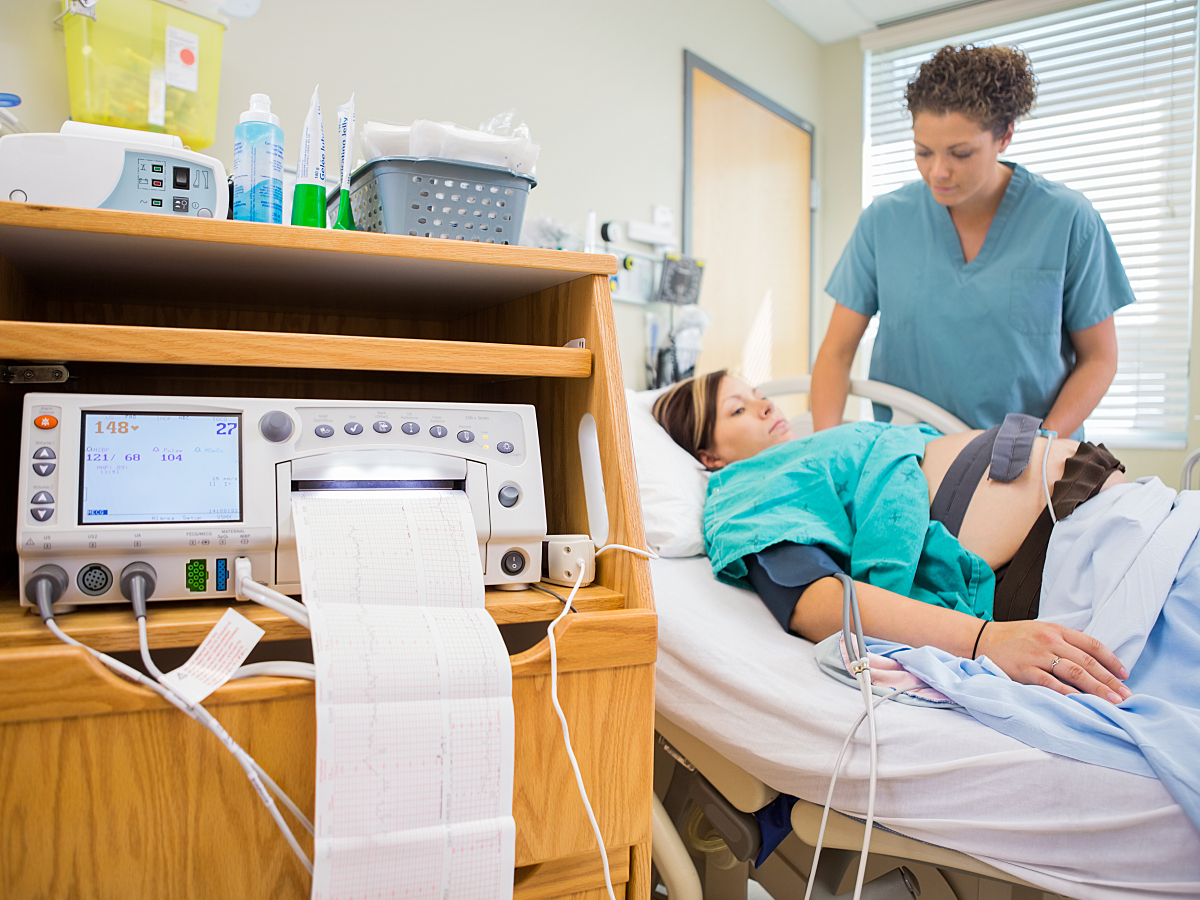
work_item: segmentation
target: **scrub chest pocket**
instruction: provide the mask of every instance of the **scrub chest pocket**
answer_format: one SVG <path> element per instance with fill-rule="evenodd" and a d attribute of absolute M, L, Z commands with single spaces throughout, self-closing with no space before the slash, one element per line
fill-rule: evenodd
<path fill-rule="evenodd" d="M 1018 332 L 1026 334 L 1059 334 L 1062 324 L 1063 277 L 1061 271 L 1054 270 L 1025 268 L 1011 271 L 1009 322 L 1012 328 Z"/>

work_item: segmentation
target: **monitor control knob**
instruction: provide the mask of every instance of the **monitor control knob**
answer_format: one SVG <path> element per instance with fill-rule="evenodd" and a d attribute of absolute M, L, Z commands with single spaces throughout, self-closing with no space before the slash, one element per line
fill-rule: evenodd
<path fill-rule="evenodd" d="M 264 414 L 260 420 L 259 425 L 261 434 L 269 441 L 277 443 L 285 441 L 292 435 L 294 428 L 292 420 L 285 412 L 274 410 Z"/>
<path fill-rule="evenodd" d="M 501 505 L 506 508 L 514 506 L 520 498 L 520 490 L 515 486 L 509 485 L 501 488 L 498 494 L 498 498 Z"/>

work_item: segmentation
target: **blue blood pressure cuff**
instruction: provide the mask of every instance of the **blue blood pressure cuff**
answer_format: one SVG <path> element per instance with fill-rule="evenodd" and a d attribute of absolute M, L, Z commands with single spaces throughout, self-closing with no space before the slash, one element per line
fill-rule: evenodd
<path fill-rule="evenodd" d="M 844 571 L 821 547 L 782 542 L 743 558 L 748 570 L 747 577 L 762 600 L 784 629 L 790 631 L 790 622 L 795 606 L 805 589 L 818 580 Z"/>

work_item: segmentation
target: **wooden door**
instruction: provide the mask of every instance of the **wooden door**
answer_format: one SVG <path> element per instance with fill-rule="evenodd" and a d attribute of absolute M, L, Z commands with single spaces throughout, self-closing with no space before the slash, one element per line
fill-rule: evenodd
<path fill-rule="evenodd" d="M 809 372 L 813 126 L 695 56 L 688 54 L 685 63 L 689 153 L 685 153 L 685 250 L 706 262 L 700 304 L 714 315 L 696 371 L 700 373 L 724 367 L 753 383 Z"/>

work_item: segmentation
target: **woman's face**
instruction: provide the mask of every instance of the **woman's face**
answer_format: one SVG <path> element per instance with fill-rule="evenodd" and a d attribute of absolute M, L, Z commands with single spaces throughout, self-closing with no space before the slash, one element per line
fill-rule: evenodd
<path fill-rule="evenodd" d="M 709 469 L 718 469 L 733 462 L 751 457 L 769 447 L 793 439 L 795 435 L 784 416 L 772 402 L 738 379 L 726 375 L 721 381 L 718 390 L 712 448 L 700 451 L 701 462 Z"/>
<path fill-rule="evenodd" d="M 1011 124 L 1005 135 L 997 139 L 992 132 L 958 112 L 939 114 L 918 111 L 913 121 L 916 164 L 924 181 L 939 204 L 953 208 L 967 201 L 985 196 L 999 184 L 1000 173 L 997 158 L 1011 141 L 1013 129 Z"/>

